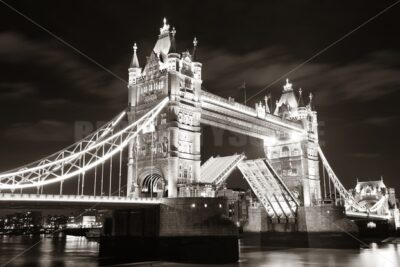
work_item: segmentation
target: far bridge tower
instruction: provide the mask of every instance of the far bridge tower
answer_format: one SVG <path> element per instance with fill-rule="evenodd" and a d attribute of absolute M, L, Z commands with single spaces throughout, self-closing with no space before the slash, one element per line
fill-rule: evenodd
<path fill-rule="evenodd" d="M 305 104 L 301 87 L 296 95 L 291 83 L 287 79 L 280 98 L 276 103 L 274 115 L 278 116 L 285 120 L 300 122 L 302 126 L 306 131 L 305 135 L 283 132 L 278 132 L 277 136 L 273 138 L 267 138 L 265 142 L 265 150 L 268 158 L 271 162 L 275 169 L 282 178 L 292 192 L 298 195 L 304 206 L 316 205 L 321 198 L 321 190 L 319 170 L 318 143 L 318 128 L 317 115 L 313 103 L 312 95 L 310 92 L 308 104 Z"/>

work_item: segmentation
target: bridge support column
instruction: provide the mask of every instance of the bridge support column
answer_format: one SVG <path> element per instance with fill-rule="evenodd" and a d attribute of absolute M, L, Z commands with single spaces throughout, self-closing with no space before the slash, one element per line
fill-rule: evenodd
<path fill-rule="evenodd" d="M 176 262 L 207 263 L 224 263 L 237 262 L 239 255 L 238 230 L 233 222 L 228 219 L 228 207 L 227 200 L 223 198 L 166 198 L 161 206 L 131 208 L 131 209 L 114 210 L 112 232 L 109 236 L 102 236 L 100 242 L 100 256 L 116 258 L 120 260 L 133 261 L 139 261 L 160 260 Z"/>
<path fill-rule="evenodd" d="M 274 223 L 269 219 L 263 206 L 250 208 L 248 222 L 244 227 L 244 239 L 247 244 L 252 244 L 277 247 L 281 246 L 286 247 L 312 247 L 351 248 L 358 248 L 361 244 L 353 237 L 358 237 L 358 228 L 356 224 L 345 216 L 344 207 L 330 206 L 306 207 L 299 207 L 297 213 L 297 218 L 295 223 Z"/>
<path fill-rule="evenodd" d="M 136 165 L 134 163 L 134 152 L 136 149 L 134 151 L 135 142 L 136 141 L 131 141 L 129 144 L 128 150 L 128 154 L 127 175 L 127 195 L 131 195 L 135 197 L 139 197 L 138 186 L 136 177 L 136 173 L 135 169 Z"/>

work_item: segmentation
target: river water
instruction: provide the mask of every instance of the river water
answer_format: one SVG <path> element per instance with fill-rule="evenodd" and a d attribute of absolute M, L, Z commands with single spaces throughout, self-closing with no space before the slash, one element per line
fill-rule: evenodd
<path fill-rule="evenodd" d="M 381 245 L 371 244 L 370 248 L 356 250 L 333 249 L 277 248 L 275 249 L 252 246 L 240 243 L 240 260 L 238 263 L 221 265 L 203 265 L 210 267 L 216 266 L 227 267 L 253 267 L 257 266 L 268 267 L 324 266 L 339 267 L 396 267 L 400 266 L 400 244 L 387 244 Z M 84 237 L 65 236 L 52 238 L 42 237 L 16 236 L 0 236 L 0 266 L 62 266 L 66 267 L 73 266 L 81 266 L 90 267 L 99 265 L 98 250 L 98 243 L 94 241 L 89 241 Z M 161 266 L 165 267 L 173 266 L 184 267 L 188 266 L 199 267 L 204 266 L 197 264 L 181 264 L 165 262 L 148 262 L 146 263 L 123 264 L 123 266 L 150 266 L 154 267 Z"/>

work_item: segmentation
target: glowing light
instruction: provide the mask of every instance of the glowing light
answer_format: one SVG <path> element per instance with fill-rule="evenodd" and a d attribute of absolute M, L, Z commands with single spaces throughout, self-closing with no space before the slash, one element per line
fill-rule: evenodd
<path fill-rule="evenodd" d="M 17 201 L 26 202 L 24 201 L 35 202 L 39 201 L 42 202 L 54 202 L 91 203 L 129 203 L 133 204 L 137 203 L 142 204 L 158 204 L 162 202 L 162 199 L 150 198 L 138 198 L 130 197 L 108 196 L 92 196 L 86 195 L 82 196 L 80 195 L 58 195 L 44 194 L 40 195 L 34 194 L 20 194 L 4 193 L 0 193 L 0 202 L 7 201 Z"/>
<path fill-rule="evenodd" d="M 0 181 L 7 178 L 13 181 L 13 184 L 0 184 L 0 190 L 5 189 L 13 190 L 23 188 L 33 188 L 54 183 L 60 182 L 87 171 L 107 160 L 119 152 L 128 145 L 131 140 L 135 137 L 154 120 L 168 102 L 168 96 L 154 108 L 138 120 L 116 133 L 100 141 L 97 141 L 83 149 L 63 158 L 29 168 L 20 169 L 14 172 L 7 172 L 3 174 L 0 174 Z M 59 169 L 62 164 L 69 164 L 74 160 L 86 154 L 90 154 L 91 151 L 98 149 L 107 144 L 111 144 L 112 148 L 102 157 L 93 157 L 96 159 L 76 170 L 59 176 L 53 173 L 54 168 Z M 23 183 L 21 178 L 21 184 L 14 184 L 14 176 L 20 176 L 24 174 L 31 174 L 39 170 L 43 175 L 38 177 L 37 176 L 33 177 L 29 180 L 30 184 Z M 47 175 L 46 178 L 52 173 L 55 177 L 47 180 L 41 179 L 42 176 Z M 133 132 L 133 128 L 137 126 L 137 130 Z M 122 139 L 123 135 L 127 135 L 124 140 Z M 116 142 L 119 140 L 121 141 L 117 146 Z"/>
<path fill-rule="evenodd" d="M 264 144 L 268 146 L 272 146 L 276 144 L 278 140 L 277 139 L 276 137 L 265 137 L 264 140 Z"/>
<path fill-rule="evenodd" d="M 289 133 L 290 142 L 291 141 L 293 142 L 300 141 L 303 139 L 304 139 L 305 136 L 301 134 L 293 132 Z"/>
<path fill-rule="evenodd" d="M 368 222 L 367 224 L 367 228 L 374 229 L 372 228 L 376 228 L 376 223 L 375 223 L 371 221 L 372 222 Z"/>

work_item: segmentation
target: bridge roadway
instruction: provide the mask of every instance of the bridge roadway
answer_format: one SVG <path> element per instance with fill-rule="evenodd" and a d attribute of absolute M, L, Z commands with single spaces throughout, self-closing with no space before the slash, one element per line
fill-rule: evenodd
<path fill-rule="evenodd" d="M 364 213 L 358 212 L 346 211 L 346 216 L 351 219 L 360 219 L 375 220 L 379 220 L 386 221 L 392 218 L 390 215 L 378 215 L 370 213 Z"/>
<path fill-rule="evenodd" d="M 159 205 L 162 201 L 162 199 L 152 198 L 142 198 L 111 196 L 99 196 L 77 195 L 41 194 L 0 193 L 0 208 L 16 208 L 21 207 L 25 208 L 30 207 L 64 207 L 68 208 L 72 206 L 77 207 L 108 207 L 112 208 L 123 207 L 132 207 L 154 205 Z"/>

